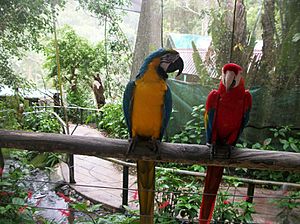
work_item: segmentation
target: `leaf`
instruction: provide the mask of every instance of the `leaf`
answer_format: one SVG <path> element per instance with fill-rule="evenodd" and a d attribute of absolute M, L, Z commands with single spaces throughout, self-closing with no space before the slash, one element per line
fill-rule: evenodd
<path fill-rule="evenodd" d="M 4 181 L 0 181 L 0 186 L 12 186 L 12 183 Z"/>
<path fill-rule="evenodd" d="M 268 138 L 264 140 L 263 145 L 266 146 L 270 144 L 272 140 L 271 138 Z"/>
<path fill-rule="evenodd" d="M 288 141 L 283 139 L 279 139 L 279 142 L 283 144 L 288 144 Z"/>
<path fill-rule="evenodd" d="M 72 204 L 72 206 L 75 210 L 82 211 L 87 211 L 87 204 L 85 203 L 79 203 L 75 204 Z"/>
<path fill-rule="evenodd" d="M 261 144 L 260 143 L 256 143 L 251 147 L 254 149 L 260 149 L 261 148 Z"/>
<path fill-rule="evenodd" d="M 300 39 L 300 33 L 297 33 L 293 36 L 292 41 L 294 42 L 298 42 Z"/>
<path fill-rule="evenodd" d="M 290 145 L 293 150 L 297 152 L 298 150 L 298 148 L 296 144 L 295 143 L 291 143 Z"/>
<path fill-rule="evenodd" d="M 25 203 L 24 199 L 16 197 L 15 196 L 12 200 L 12 203 L 16 205 L 24 205 Z"/>

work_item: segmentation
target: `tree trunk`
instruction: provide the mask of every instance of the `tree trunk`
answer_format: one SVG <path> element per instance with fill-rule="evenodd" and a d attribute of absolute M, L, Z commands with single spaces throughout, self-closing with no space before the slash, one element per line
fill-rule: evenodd
<path fill-rule="evenodd" d="M 230 46 L 233 48 L 232 52 L 232 62 L 234 62 L 240 65 L 244 68 L 248 67 L 249 60 L 247 59 L 247 55 L 245 52 L 247 48 L 247 32 L 246 11 L 245 6 L 243 0 L 237 0 L 236 6 L 236 10 L 234 31 L 233 46 Z"/>
<path fill-rule="evenodd" d="M 95 97 L 97 105 L 97 108 L 100 109 L 105 103 L 104 89 L 102 83 L 101 79 L 99 74 L 98 73 L 95 77 L 94 75 L 94 80 L 92 86 L 92 87 Z"/>
<path fill-rule="evenodd" d="M 266 85 L 270 86 L 265 82 L 269 82 L 272 77 L 272 69 L 274 68 L 275 64 L 275 38 L 275 1 L 273 0 L 267 0 L 265 1 L 264 2 L 264 12 L 262 15 L 262 24 L 263 32 L 262 36 L 263 40 L 262 55 L 261 62 L 261 66 L 259 78 L 257 79 L 258 85 Z"/>
<path fill-rule="evenodd" d="M 292 0 L 288 1 L 282 1 L 281 5 L 279 4 L 280 10 L 282 11 L 281 16 L 281 27 L 282 39 L 281 44 L 279 50 L 279 54 L 276 70 L 276 74 L 282 88 L 286 89 L 295 89 L 295 87 L 299 89 L 300 83 L 300 47 L 300 16 L 299 12 L 300 8 L 300 1 L 296 0 Z"/>
<path fill-rule="evenodd" d="M 138 73 L 139 69 L 143 62 L 143 61 L 148 54 L 161 46 L 161 10 L 160 6 L 161 0 L 143 0 L 142 5 L 136 41 L 132 67 L 131 76 L 131 81 L 135 78 Z"/>

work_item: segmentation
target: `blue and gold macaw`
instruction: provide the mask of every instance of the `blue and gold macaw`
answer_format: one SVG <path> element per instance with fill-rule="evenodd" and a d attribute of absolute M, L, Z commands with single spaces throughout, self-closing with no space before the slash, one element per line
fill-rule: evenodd
<path fill-rule="evenodd" d="M 168 123 L 172 109 L 172 103 L 171 92 L 166 82 L 168 77 L 167 73 L 173 72 L 179 70 L 178 75 L 183 71 L 183 61 L 177 51 L 169 49 L 161 48 L 150 54 L 144 61 L 135 80 L 129 82 L 126 87 L 123 99 L 123 109 L 130 136 L 130 143 L 127 154 L 131 152 L 135 147 L 137 141 L 150 141 L 154 151 L 160 155 L 159 143 L 162 139 L 163 135 Z M 155 162 L 151 161 L 137 160 L 137 172 L 138 190 L 140 210 L 140 223 L 145 224 L 153 224 L 154 205 L 155 173 Z"/>

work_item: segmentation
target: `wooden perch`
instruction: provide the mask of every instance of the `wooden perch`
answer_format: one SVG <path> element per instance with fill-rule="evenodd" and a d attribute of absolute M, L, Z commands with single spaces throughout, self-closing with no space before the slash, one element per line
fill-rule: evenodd
<path fill-rule="evenodd" d="M 152 152 L 147 143 L 139 143 L 133 152 L 128 157 L 124 157 L 128 147 L 128 141 L 117 139 L 90 137 L 72 136 L 68 135 L 15 131 L 0 130 L 0 147 L 5 148 L 11 148 L 24 149 L 42 152 L 60 152 L 103 157 L 114 157 L 112 158 L 139 160 L 137 159 L 150 160 L 154 160 L 162 162 L 169 162 L 195 164 L 234 167 L 239 167 L 257 169 L 279 170 L 283 171 L 300 172 L 300 153 L 285 152 L 261 150 L 247 149 L 233 149 L 230 159 L 210 159 L 210 150 L 206 145 L 184 144 L 179 144 L 163 143 L 160 145 L 161 149 L 161 158 L 157 160 L 157 155 Z"/>

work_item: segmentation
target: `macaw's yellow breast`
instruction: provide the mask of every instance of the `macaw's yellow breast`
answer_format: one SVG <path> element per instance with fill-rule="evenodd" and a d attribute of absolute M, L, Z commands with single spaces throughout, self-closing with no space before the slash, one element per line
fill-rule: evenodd
<path fill-rule="evenodd" d="M 167 89 L 167 86 L 165 81 L 159 78 L 151 80 L 144 77 L 136 81 L 136 87 L 135 87 L 133 104 L 132 113 L 132 133 L 133 137 L 138 135 L 145 137 L 150 137 L 158 139 L 160 134 L 162 119 L 164 99 L 165 93 Z"/>

